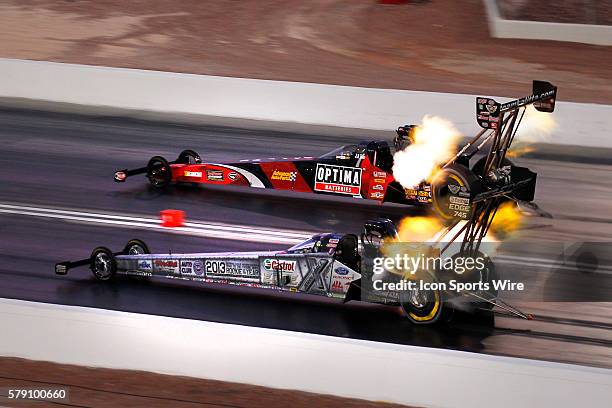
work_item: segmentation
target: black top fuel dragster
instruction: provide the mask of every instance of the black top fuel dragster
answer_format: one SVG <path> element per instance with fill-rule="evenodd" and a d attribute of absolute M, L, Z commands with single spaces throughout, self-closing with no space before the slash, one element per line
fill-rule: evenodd
<path fill-rule="evenodd" d="M 233 184 L 347 195 L 405 203 L 422 202 L 417 197 L 425 197 L 445 222 L 445 227 L 430 244 L 442 256 L 482 257 L 481 245 L 502 201 L 533 201 L 537 175 L 526 168 L 515 166 L 506 159 L 507 154 L 528 104 L 543 112 L 554 112 L 557 88 L 548 82 L 533 81 L 533 95 L 502 104 L 490 98 L 479 97 L 476 101 L 478 123 L 483 129 L 436 173 L 431 184 L 422 184 L 414 196 L 400 187 L 391 174 L 392 155 L 386 142 L 367 142 L 318 158 L 299 158 L 267 162 L 244 162 L 229 164 L 201 163 L 199 156 L 192 151 L 183 152 L 177 161 L 170 163 L 158 156 L 152 158 L 146 168 L 116 171 L 115 181 L 124 181 L 127 176 L 144 173 L 155 186 L 164 186 L 171 182 L 197 182 L 217 184 Z M 373 276 L 371 265 L 361 263 L 364 252 L 380 250 L 381 239 L 388 237 L 398 238 L 395 227 L 388 219 L 366 223 L 360 242 L 356 235 L 322 234 L 285 251 L 245 253 L 206 253 L 171 255 L 152 255 L 143 241 L 131 240 L 121 252 L 113 252 L 103 247 L 96 248 L 89 258 L 74 262 L 56 263 L 55 272 L 62 275 L 75 266 L 89 265 L 97 279 L 108 280 L 118 273 L 177 278 L 269 288 L 338 297 L 346 300 L 362 300 L 400 305 L 413 323 L 432 323 L 438 320 L 445 304 L 452 305 L 456 297 L 470 297 L 480 304 L 498 307 L 522 317 L 529 317 L 501 300 L 494 291 L 465 291 L 460 294 L 451 294 L 439 289 L 388 291 L 363 298 L 364 288 L 368 288 Z M 494 266 L 485 256 L 487 263 L 463 278 L 476 282 L 488 282 L 494 279 Z M 409 128 L 400 128 L 395 143 L 397 148 L 410 141 Z M 435 282 L 442 278 L 437 270 L 425 270 L 420 278 Z M 488 153 L 470 168 L 469 161 L 488 142 Z M 419 196 L 418 191 L 429 192 Z"/>

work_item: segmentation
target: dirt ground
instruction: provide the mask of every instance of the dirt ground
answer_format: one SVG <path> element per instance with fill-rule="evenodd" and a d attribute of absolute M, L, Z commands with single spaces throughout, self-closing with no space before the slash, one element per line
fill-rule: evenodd
<path fill-rule="evenodd" d="M 399 408 L 399 405 L 336 397 L 289 390 L 283 390 L 247 385 L 186 377 L 162 375 L 146 372 L 89 368 L 11 358 L 0 358 L 0 389 L 8 387 L 35 387 L 48 389 L 55 387 L 69 387 L 69 401 L 42 402 L 38 401 L 9 401 L 0 394 L 0 406 L 29 407 L 52 407 L 63 406 L 112 408 L 121 407 L 145 407 L 149 408 L 164 407 L 193 407 L 197 406 L 241 408 L 282 408 L 286 407 L 299 408 L 315 407 L 326 408 Z"/>
<path fill-rule="evenodd" d="M 231 76 L 389 88 L 515 96 L 529 93 L 531 79 L 548 80 L 558 85 L 560 100 L 612 103 L 612 48 L 560 42 L 494 39 L 490 37 L 481 0 L 435 0 L 397 5 L 382 5 L 373 0 L 219 0 L 213 1 L 186 0 L 173 2 L 157 0 L 1 0 L 0 5 L 0 56 L 7 57 Z"/>

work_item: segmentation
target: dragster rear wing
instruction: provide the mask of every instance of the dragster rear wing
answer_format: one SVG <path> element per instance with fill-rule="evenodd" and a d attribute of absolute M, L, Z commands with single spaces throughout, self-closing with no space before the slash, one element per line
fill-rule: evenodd
<path fill-rule="evenodd" d="M 521 98 L 502 104 L 489 97 L 476 97 L 476 111 L 478 124 L 485 129 L 496 129 L 499 127 L 500 117 L 502 113 L 512 111 L 531 104 L 539 111 L 549 113 L 554 111 L 557 92 L 557 87 L 546 81 L 533 80 L 533 94 L 525 97 Z"/>

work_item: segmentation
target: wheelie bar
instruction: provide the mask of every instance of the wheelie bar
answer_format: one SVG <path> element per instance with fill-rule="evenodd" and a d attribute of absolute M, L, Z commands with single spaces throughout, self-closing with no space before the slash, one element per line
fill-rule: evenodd
<path fill-rule="evenodd" d="M 77 267 L 89 265 L 92 263 L 92 256 L 84 259 L 76 261 L 66 261 L 55 264 L 55 273 L 58 275 L 67 275 L 69 270 Z M 114 256 L 122 255 L 124 252 L 117 252 L 113 253 L 113 257 Z"/>
<path fill-rule="evenodd" d="M 131 170 L 125 169 L 116 171 L 114 174 L 114 181 L 117 182 L 125 182 L 125 181 L 127 177 L 141 174 L 145 174 L 148 170 L 148 167 L 143 167 Z"/>

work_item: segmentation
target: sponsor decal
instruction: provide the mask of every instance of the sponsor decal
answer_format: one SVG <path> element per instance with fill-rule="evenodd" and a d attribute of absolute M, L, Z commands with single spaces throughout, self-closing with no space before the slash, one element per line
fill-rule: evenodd
<path fill-rule="evenodd" d="M 453 195 L 454 194 L 458 194 L 458 192 L 460 196 L 465 196 L 463 197 L 469 196 L 468 192 L 466 187 L 461 185 L 455 184 L 447 184 L 447 186 Z"/>
<path fill-rule="evenodd" d="M 207 180 L 212 181 L 223 181 L 224 179 L 223 171 L 221 170 L 206 170 L 206 174 Z"/>
<path fill-rule="evenodd" d="M 487 105 L 486 108 L 488 111 L 488 112 L 492 114 L 493 113 L 497 111 L 498 106 L 496 105 Z"/>
<path fill-rule="evenodd" d="M 156 259 L 153 263 L 154 269 L 159 272 L 172 273 L 172 274 L 180 272 L 179 271 L 179 264 L 178 260 L 168 260 Z"/>
<path fill-rule="evenodd" d="M 405 192 L 406 196 L 417 196 L 418 192 L 416 191 L 418 190 L 412 189 L 405 188 Z"/>
<path fill-rule="evenodd" d="M 230 172 L 228 175 L 228 178 L 232 181 L 234 181 L 238 179 L 238 173 L 234 172 Z"/>
<path fill-rule="evenodd" d="M 449 210 L 465 212 L 469 212 L 470 210 L 470 206 L 468 205 L 464 205 L 448 203 L 450 204 L 448 206 Z"/>
<path fill-rule="evenodd" d="M 376 183 L 385 183 L 386 180 L 384 179 L 379 178 L 375 178 L 374 181 Z"/>
<path fill-rule="evenodd" d="M 184 176 L 186 177 L 190 177 L 201 178 L 202 176 L 202 172 L 186 171 L 184 171 Z"/>
<path fill-rule="evenodd" d="M 374 177 L 386 178 L 387 174 L 386 172 L 380 171 L 374 171 L 373 174 Z"/>
<path fill-rule="evenodd" d="M 335 269 L 335 273 L 339 275 L 347 275 L 349 272 L 350 271 L 346 268 L 344 267 L 339 267 Z"/>
<path fill-rule="evenodd" d="M 207 276 L 210 275 L 225 275 L 227 269 L 226 264 L 224 261 L 218 260 L 206 260 L 204 266 L 205 271 Z"/>
<path fill-rule="evenodd" d="M 181 266 L 180 270 L 181 274 L 190 274 L 190 275 L 194 274 L 199 276 L 203 274 L 203 262 L 200 260 L 181 260 Z"/>
<path fill-rule="evenodd" d="M 268 258 L 263 260 L 263 269 L 266 271 L 294 272 L 296 269 L 297 261 L 293 260 L 271 259 Z"/>
<path fill-rule="evenodd" d="M 470 200 L 467 198 L 452 196 L 450 196 L 448 206 L 449 210 L 457 211 L 468 212 L 471 210 L 470 205 Z"/>
<path fill-rule="evenodd" d="M 274 170 L 270 180 L 288 181 L 292 182 L 296 180 L 297 174 L 297 172 L 288 172 L 284 171 Z"/>
<path fill-rule="evenodd" d="M 152 269 L 152 262 L 149 260 L 139 260 L 137 266 L 138 264 L 138 269 L 144 271 L 151 271 Z"/>
<path fill-rule="evenodd" d="M 331 291 L 334 292 L 346 292 L 350 283 L 351 282 L 342 282 L 338 280 L 334 280 L 332 283 Z"/>
<path fill-rule="evenodd" d="M 377 192 L 373 192 L 371 193 L 370 194 L 370 198 L 374 198 L 377 199 L 382 198 L 384 197 L 383 193 Z"/>
<path fill-rule="evenodd" d="M 226 279 L 259 279 L 259 268 L 257 263 L 244 261 L 205 260 L 203 267 L 207 277 L 214 277 Z"/>
<path fill-rule="evenodd" d="M 471 204 L 470 203 L 469 199 L 460 197 L 452 196 L 450 196 L 450 202 L 454 204 L 467 205 Z"/>
<path fill-rule="evenodd" d="M 339 239 L 335 238 L 330 238 L 326 246 L 326 247 L 331 249 L 332 248 L 336 248 L 339 241 Z"/>
<path fill-rule="evenodd" d="M 372 187 L 373 190 L 384 190 L 384 186 L 380 184 L 377 184 Z"/>
<path fill-rule="evenodd" d="M 359 195 L 361 191 L 361 185 L 362 169 L 360 168 L 341 166 L 322 164 L 317 164 L 315 179 L 315 191 L 321 191 L 342 194 L 355 195 Z"/>

